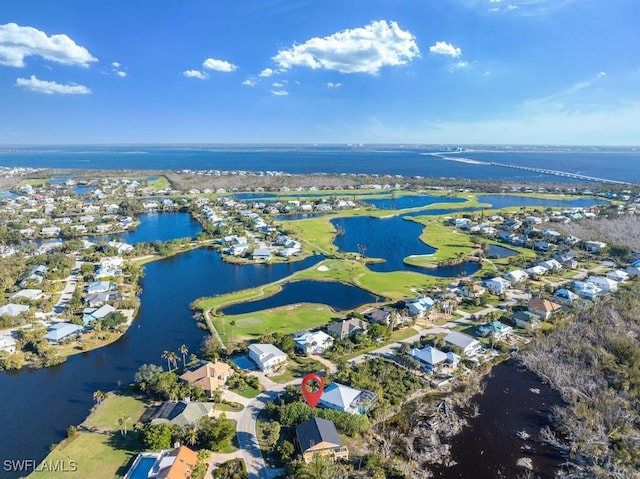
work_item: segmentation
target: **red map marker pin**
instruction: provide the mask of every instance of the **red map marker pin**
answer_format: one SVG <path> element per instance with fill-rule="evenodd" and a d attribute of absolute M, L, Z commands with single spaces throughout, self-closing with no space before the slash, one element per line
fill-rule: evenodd
<path fill-rule="evenodd" d="M 315 408 L 321 397 L 323 392 L 324 387 L 324 383 L 322 377 L 315 373 L 310 373 L 312 374 L 308 374 L 303 378 L 301 387 L 304 398 L 311 408 Z M 309 390 L 307 386 L 309 383 L 313 383 L 317 383 L 317 389 L 313 390 Z"/>

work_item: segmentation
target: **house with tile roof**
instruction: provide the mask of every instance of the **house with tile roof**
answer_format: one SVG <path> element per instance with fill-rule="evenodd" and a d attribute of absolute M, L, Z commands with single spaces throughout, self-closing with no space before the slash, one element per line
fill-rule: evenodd
<path fill-rule="evenodd" d="M 226 363 L 219 361 L 209 362 L 195 366 L 185 371 L 179 378 L 181 380 L 189 384 L 196 385 L 202 388 L 209 397 L 212 397 L 217 390 L 224 386 L 229 377 L 233 375 L 233 369 Z"/>
<path fill-rule="evenodd" d="M 163 424 L 167 423 L 182 427 L 183 426 L 195 424 L 203 417 L 212 415 L 214 404 L 213 402 L 198 402 L 185 400 L 179 401 L 166 401 L 155 410 L 151 420 L 151 424 Z"/>
<path fill-rule="evenodd" d="M 556 313 L 562 310 L 562 306 L 549 300 L 537 298 L 529 300 L 528 306 L 528 310 L 533 313 L 547 320 Z"/>
<path fill-rule="evenodd" d="M 368 329 L 369 323 L 358 318 L 349 319 L 332 323 L 327 326 L 327 332 L 332 335 L 335 335 L 339 339 L 343 339 L 354 336 L 360 333 L 366 333 Z"/>

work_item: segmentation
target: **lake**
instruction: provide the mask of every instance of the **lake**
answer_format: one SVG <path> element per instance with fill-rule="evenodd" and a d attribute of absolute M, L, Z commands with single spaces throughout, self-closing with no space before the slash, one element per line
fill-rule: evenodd
<path fill-rule="evenodd" d="M 122 233 L 117 236 L 120 240 L 133 245 L 143 242 L 149 242 L 160 241 L 165 242 L 175 239 L 188 237 L 192 239 L 203 230 L 200 223 L 193 219 L 189 213 L 183 212 L 164 212 L 162 213 L 151 213 L 143 214 L 138 217 L 140 224 L 133 230 Z"/>
<path fill-rule="evenodd" d="M 436 249 L 421 241 L 419 237 L 422 233 L 424 226 L 418 223 L 402 219 L 399 215 L 387 218 L 355 217 L 334 218 L 330 221 L 339 232 L 333 243 L 342 251 L 359 253 L 358 245 L 366 246 L 365 257 L 384 259 L 384 262 L 366 264 L 371 271 L 384 272 L 405 270 L 414 271 L 429 275 L 443 277 L 454 277 L 472 274 L 481 268 L 478 262 L 464 262 L 456 265 L 427 268 L 415 267 L 404 263 L 403 258 L 413 255 L 427 255 L 435 253 Z"/>
<path fill-rule="evenodd" d="M 284 284 L 282 290 L 274 295 L 254 301 L 232 305 L 221 310 L 226 315 L 237 315 L 299 303 L 313 303 L 328 304 L 336 311 L 341 311 L 354 309 L 364 304 L 376 302 L 376 296 L 360 288 L 336 282 L 320 281 L 298 281 Z"/>
<path fill-rule="evenodd" d="M 601 200 L 589 198 L 561 199 L 549 199 L 539 198 L 532 196 L 493 195 L 478 195 L 478 201 L 482 203 L 490 203 L 493 209 L 498 209 L 508 207 L 560 207 L 573 208 L 580 207 L 587 208 L 596 205 L 606 204 L 607 202 Z"/>
<path fill-rule="evenodd" d="M 467 201 L 466 199 L 453 197 L 421 195 L 401 195 L 403 196 L 366 199 L 363 201 L 379 209 L 391 209 L 389 210 L 423 207 L 433 204 L 440 203 L 463 203 Z"/>
<path fill-rule="evenodd" d="M 122 338 L 109 346 L 70 357 L 65 364 L 49 368 L 0 374 L 0 422 L 5 433 L 0 436 L 0 459 L 33 459 L 39 463 L 48 452 L 49 445 L 63 439 L 68 426 L 82 422 L 92 405 L 92 394 L 97 390 L 108 391 L 131 381 L 139 366 L 145 363 L 164 364 L 162 353 L 166 350 L 177 351 L 181 344 L 187 345 L 191 353 L 197 353 L 204 334 L 198 327 L 190 309 L 191 302 L 200 297 L 226 293 L 269 283 L 316 264 L 322 257 L 311 257 L 299 262 L 241 266 L 224 262 L 214 249 L 198 249 L 145 265 L 140 311 L 132 326 Z M 4 472 L 3 478 L 13 478 L 19 475 Z"/>
<path fill-rule="evenodd" d="M 488 244 L 488 251 L 487 256 L 491 258 L 504 258 L 516 255 L 519 253 L 515 250 L 498 245 L 494 244 Z"/>

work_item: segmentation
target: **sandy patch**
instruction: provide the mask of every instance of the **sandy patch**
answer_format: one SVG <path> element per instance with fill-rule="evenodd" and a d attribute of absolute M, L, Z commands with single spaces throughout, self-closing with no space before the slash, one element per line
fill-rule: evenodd
<path fill-rule="evenodd" d="M 322 265 L 318 267 L 317 270 L 323 272 L 329 271 L 329 267 L 326 266 L 326 265 Z"/>

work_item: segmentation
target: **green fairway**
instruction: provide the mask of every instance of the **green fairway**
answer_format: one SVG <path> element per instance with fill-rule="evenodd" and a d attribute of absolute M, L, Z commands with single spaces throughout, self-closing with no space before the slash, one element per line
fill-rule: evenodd
<path fill-rule="evenodd" d="M 288 334 L 304 329 L 309 329 L 325 325 L 333 318 L 338 315 L 327 306 L 319 304 L 302 303 L 245 314 L 232 316 L 219 316 L 213 318 L 214 325 L 224 343 L 258 339 L 266 331 Z"/>

